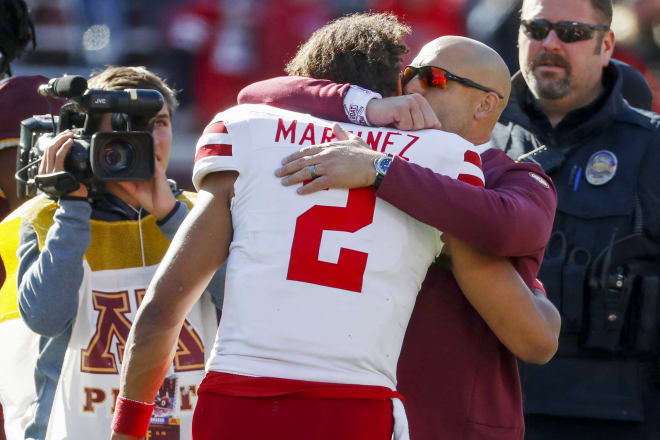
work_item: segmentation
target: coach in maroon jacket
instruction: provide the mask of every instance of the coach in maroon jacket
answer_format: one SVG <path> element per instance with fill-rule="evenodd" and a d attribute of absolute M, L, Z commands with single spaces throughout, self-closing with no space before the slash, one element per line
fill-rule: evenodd
<path fill-rule="evenodd" d="M 393 123 L 400 129 L 419 128 L 435 125 L 419 95 L 426 98 L 445 130 L 458 133 L 484 150 L 481 157 L 487 188 L 472 187 L 395 157 L 377 190 L 378 196 L 417 219 L 444 231 L 454 259 L 453 275 L 437 263 L 430 268 L 419 295 L 407 332 L 399 362 L 398 387 L 406 398 L 406 407 L 413 439 L 522 439 L 524 432 L 520 386 L 515 356 L 528 362 L 545 363 L 554 354 L 559 326 L 558 313 L 542 295 L 494 297 L 482 289 L 482 295 L 466 297 L 458 286 L 483 282 L 483 275 L 494 276 L 488 268 L 508 257 L 526 284 L 532 287 L 551 228 L 556 202 L 556 194 L 550 181 L 536 165 L 514 163 L 500 151 L 488 148 L 490 133 L 506 102 L 509 93 L 508 78 L 498 78 L 491 67 L 496 60 L 491 52 L 475 48 L 476 42 L 458 37 L 444 37 L 429 43 L 412 63 L 416 66 L 441 66 L 451 71 L 445 86 L 433 86 L 433 78 L 426 78 L 421 71 L 408 76 L 404 91 L 418 95 L 369 101 L 366 116 L 373 123 Z M 303 188 L 305 193 L 327 187 L 355 187 L 375 184 L 376 176 L 373 160 L 383 154 L 364 147 L 354 138 L 347 142 L 337 142 L 305 149 L 284 161 L 285 165 L 278 172 L 287 186 L 310 178 L 311 164 L 319 178 Z M 239 103 L 260 102 L 313 113 L 332 120 L 347 120 L 345 98 L 350 86 L 290 76 L 258 83 L 245 89 L 239 97 Z M 504 279 L 488 279 L 491 284 L 508 282 Z M 474 252 L 467 244 L 480 249 L 491 255 Z"/>

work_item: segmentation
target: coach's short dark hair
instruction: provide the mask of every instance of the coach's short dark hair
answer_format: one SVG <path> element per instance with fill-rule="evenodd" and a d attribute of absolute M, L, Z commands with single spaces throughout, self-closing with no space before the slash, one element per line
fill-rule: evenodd
<path fill-rule="evenodd" d="M 402 39 L 411 32 L 409 27 L 399 22 L 394 15 L 382 13 L 360 13 L 342 17 L 318 29 L 305 43 L 300 46 L 296 55 L 287 65 L 285 69 L 288 74 L 329 80 L 340 83 L 351 83 L 380 93 L 384 96 L 393 96 L 398 88 L 398 76 L 402 66 L 402 55 L 408 51 Z"/>
<path fill-rule="evenodd" d="M 612 0 L 590 0 L 592 8 L 599 14 L 601 19 L 598 24 L 609 26 L 611 26 L 613 15 L 613 4 Z M 524 0 L 523 5 L 524 7 Z"/>
<path fill-rule="evenodd" d="M 602 20 L 599 24 L 605 25 L 609 27 L 611 25 L 613 17 L 613 5 L 612 0 L 591 0 L 592 7 L 601 15 Z"/>
<path fill-rule="evenodd" d="M 108 90 L 118 90 L 130 88 L 153 89 L 157 90 L 162 94 L 171 114 L 174 112 L 178 105 L 175 91 L 167 85 L 165 81 L 149 70 L 145 67 L 139 66 L 134 67 L 128 66 L 110 66 L 101 71 L 93 73 L 88 82 L 88 87 L 92 88 Z"/>

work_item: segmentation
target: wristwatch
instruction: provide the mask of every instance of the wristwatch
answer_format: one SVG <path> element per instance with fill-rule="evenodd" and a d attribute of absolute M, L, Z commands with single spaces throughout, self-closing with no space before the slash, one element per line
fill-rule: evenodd
<path fill-rule="evenodd" d="M 373 163 L 376 171 L 376 177 L 373 186 L 377 190 L 380 185 L 392 162 L 393 156 L 392 154 L 387 154 L 374 159 Z"/>

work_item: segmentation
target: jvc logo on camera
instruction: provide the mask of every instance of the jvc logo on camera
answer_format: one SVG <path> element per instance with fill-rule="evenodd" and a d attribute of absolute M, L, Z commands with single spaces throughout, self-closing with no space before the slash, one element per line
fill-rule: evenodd
<path fill-rule="evenodd" d="M 99 98 L 94 101 L 95 104 L 99 104 L 103 105 L 107 104 L 107 100 L 104 98 Z"/>

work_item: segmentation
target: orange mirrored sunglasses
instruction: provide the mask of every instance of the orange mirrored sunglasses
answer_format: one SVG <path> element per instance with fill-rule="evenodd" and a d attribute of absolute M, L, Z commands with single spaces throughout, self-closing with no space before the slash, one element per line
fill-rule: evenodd
<path fill-rule="evenodd" d="M 418 67 L 409 65 L 404 68 L 402 76 L 402 86 L 404 86 L 416 76 L 420 79 L 421 84 L 424 88 L 431 87 L 437 87 L 443 89 L 447 88 L 447 80 L 455 81 L 465 86 L 475 88 L 487 92 L 496 94 L 501 99 L 505 99 L 502 95 L 496 91 L 473 81 L 467 78 L 461 77 L 450 72 L 446 69 L 434 66 L 424 66 Z"/>

